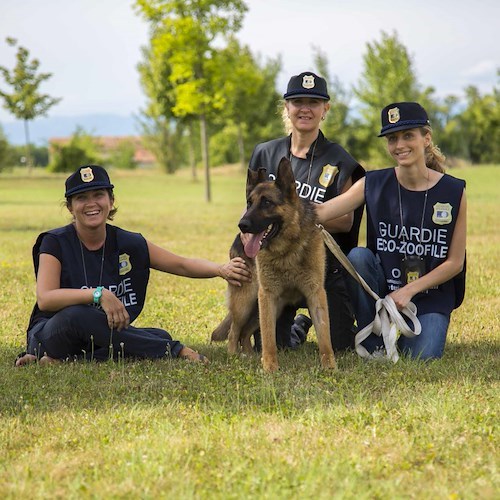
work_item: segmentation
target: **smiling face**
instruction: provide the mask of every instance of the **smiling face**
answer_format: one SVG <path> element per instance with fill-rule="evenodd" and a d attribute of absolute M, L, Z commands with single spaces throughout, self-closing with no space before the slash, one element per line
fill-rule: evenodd
<path fill-rule="evenodd" d="M 388 134 L 386 137 L 388 150 L 391 156 L 395 159 L 399 166 L 419 165 L 422 164 L 425 166 L 425 148 L 431 143 L 431 137 L 429 133 L 423 133 L 421 128 L 414 128 Z"/>
<path fill-rule="evenodd" d="M 326 113 L 330 107 L 330 103 L 325 99 L 305 97 L 286 99 L 286 107 L 293 129 L 299 132 L 310 132 L 315 130 L 319 130 L 319 126 L 322 118 Z"/>
<path fill-rule="evenodd" d="M 113 207 L 114 199 L 110 192 L 106 189 L 97 189 L 76 194 L 70 197 L 67 203 L 67 207 L 73 216 L 77 225 L 90 228 L 94 228 L 105 224 Z"/>

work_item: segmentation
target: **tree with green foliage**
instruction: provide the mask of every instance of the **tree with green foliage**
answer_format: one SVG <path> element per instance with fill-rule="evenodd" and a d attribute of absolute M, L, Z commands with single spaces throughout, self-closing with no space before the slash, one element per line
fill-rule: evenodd
<path fill-rule="evenodd" d="M 132 138 L 128 138 L 120 141 L 116 146 L 110 153 L 109 158 L 109 164 L 113 167 L 125 170 L 132 170 L 137 168 L 138 164 L 135 157 L 136 146 Z"/>
<path fill-rule="evenodd" d="M 268 60 L 265 64 L 260 64 L 253 55 L 248 46 L 241 46 L 235 37 L 230 37 L 227 47 L 213 55 L 218 64 L 218 69 L 215 74 L 215 86 L 221 90 L 223 105 L 215 120 L 225 125 L 218 135 L 219 141 L 225 142 L 225 149 L 229 155 L 233 154 L 233 144 L 228 144 L 228 138 L 234 139 L 237 144 L 237 157 L 243 169 L 246 169 L 249 156 L 255 144 L 262 141 L 262 131 L 272 132 L 265 139 L 279 134 L 281 127 L 281 119 L 276 112 L 278 102 L 280 97 L 276 90 L 276 80 L 281 67 L 280 58 Z"/>
<path fill-rule="evenodd" d="M 434 142 L 447 157 L 448 163 L 452 163 L 454 158 L 461 158 L 466 159 L 468 156 L 467 147 L 462 137 L 459 120 L 460 113 L 463 111 L 463 106 L 458 96 L 453 95 L 449 95 L 444 98 L 440 107 L 440 111 L 435 115 L 435 119 L 432 123 L 433 131 L 438 130 L 439 139 L 435 138 Z"/>
<path fill-rule="evenodd" d="M 94 138 L 83 130 L 81 127 L 78 127 L 74 134 L 70 138 L 69 142 L 61 144 L 52 142 L 51 147 L 52 149 L 50 163 L 47 169 L 52 172 L 70 172 L 75 170 L 79 166 L 87 164 L 104 164 L 103 160 L 98 152 L 96 143 Z"/>
<path fill-rule="evenodd" d="M 166 52 L 156 50 L 156 41 L 152 40 L 150 45 L 142 49 L 143 59 L 137 66 L 140 76 L 141 85 L 147 99 L 146 106 L 141 112 L 140 123 L 144 140 L 147 146 L 154 154 L 161 169 L 168 173 L 172 173 L 177 170 L 182 160 L 182 146 L 183 122 L 174 116 L 172 109 L 175 103 L 172 98 L 173 87 L 170 81 L 171 67 L 169 60 L 169 56 Z"/>
<path fill-rule="evenodd" d="M 388 161 L 384 143 L 377 138 L 380 127 L 380 112 L 388 103 L 403 101 L 416 101 L 422 103 L 431 117 L 433 106 L 431 95 L 435 89 L 429 88 L 422 90 L 417 80 L 412 59 L 406 48 L 399 40 L 397 33 L 390 35 L 382 31 L 381 40 L 371 43 L 367 43 L 367 50 L 363 57 L 364 69 L 357 85 L 354 89 L 354 93 L 361 105 L 360 111 L 362 119 L 356 128 L 356 140 L 365 147 L 361 154 L 365 159 L 378 165 L 383 165 Z"/>
<path fill-rule="evenodd" d="M 326 79 L 330 98 L 330 111 L 327 113 L 325 122 L 321 126 L 322 131 L 329 140 L 342 144 L 346 149 L 350 151 L 349 145 L 351 134 L 349 120 L 349 103 L 351 95 L 344 87 L 338 77 L 330 74 L 327 55 L 320 47 L 313 46 L 313 58 L 318 74 Z"/>
<path fill-rule="evenodd" d="M 60 98 L 53 98 L 48 95 L 39 92 L 39 86 L 53 75 L 50 73 L 38 73 L 40 62 L 36 59 L 29 60 L 29 51 L 22 46 L 17 46 L 16 65 L 11 72 L 5 66 L 0 66 L 0 71 L 7 85 L 11 87 L 11 93 L 0 90 L 0 95 L 3 99 L 3 107 L 17 118 L 24 121 L 24 125 L 26 145 L 26 154 L 28 169 L 31 172 L 32 162 L 31 147 L 30 143 L 28 122 L 39 116 L 46 116 L 49 109 L 60 101 Z M 16 47 L 17 45 L 17 40 L 13 38 L 7 38 L 6 41 L 9 46 Z"/>
<path fill-rule="evenodd" d="M 167 174 L 172 174 L 178 169 L 182 161 L 181 152 L 183 139 L 180 133 L 181 129 L 177 127 L 175 122 L 168 119 L 161 115 L 155 116 L 149 116 L 143 111 L 139 121 L 142 131 L 141 133 L 145 147 L 152 152 L 156 159 L 156 165 Z"/>
<path fill-rule="evenodd" d="M 462 141 L 466 148 L 467 157 L 474 163 L 500 163 L 500 88 L 496 86 L 491 94 L 481 95 L 477 88 L 473 86 L 470 86 L 465 89 L 467 104 L 466 109 L 459 115 L 457 131 L 460 135 Z"/>
<path fill-rule="evenodd" d="M 452 164 L 454 159 L 464 159 L 476 163 L 500 163 L 500 88 L 498 84 L 493 88 L 491 93 L 482 94 L 475 86 L 469 86 L 464 89 L 465 100 L 453 95 L 446 96 L 440 104 L 430 110 L 435 112 L 431 118 L 431 122 L 436 138 L 435 142 L 447 156 Z"/>
<path fill-rule="evenodd" d="M 214 55 L 217 51 L 221 41 L 240 29 L 244 13 L 248 10 L 243 0 L 136 0 L 135 6 L 139 12 L 151 25 L 151 39 L 156 55 L 166 53 L 170 72 L 169 79 L 172 86 L 171 98 L 173 103 L 172 111 L 174 116 L 182 118 L 197 117 L 200 127 L 201 154 L 205 172 L 205 197 L 207 201 L 211 200 L 208 145 L 208 124 L 213 115 L 223 107 L 222 91 L 213 84 L 219 66 L 214 61 Z"/>
<path fill-rule="evenodd" d="M 0 128 L 0 169 L 8 167 L 26 167 L 26 146 L 10 144 L 9 143 L 2 130 Z M 44 145 L 39 146 L 34 144 L 30 144 L 33 167 L 46 167 L 48 163 L 48 147 Z"/>
<path fill-rule="evenodd" d="M 14 166 L 15 162 L 15 154 L 14 149 L 9 143 L 4 133 L 2 128 L 0 126 L 0 172 L 10 167 Z"/>
<path fill-rule="evenodd" d="M 32 163 L 34 167 L 40 167 L 42 168 L 48 166 L 48 147 L 44 145 L 40 145 L 30 144 Z M 12 145 L 11 147 L 13 158 L 12 165 L 17 166 L 26 167 L 26 147 L 19 145 Z"/>

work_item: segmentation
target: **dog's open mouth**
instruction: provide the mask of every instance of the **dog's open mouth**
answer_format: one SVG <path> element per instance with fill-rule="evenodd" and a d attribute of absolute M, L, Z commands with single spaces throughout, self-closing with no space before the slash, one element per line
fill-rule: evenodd
<path fill-rule="evenodd" d="M 260 233 L 252 234 L 250 241 L 245 244 L 244 250 L 246 255 L 250 258 L 255 258 L 260 249 L 266 245 L 279 231 L 279 224 L 270 224 L 265 230 Z"/>

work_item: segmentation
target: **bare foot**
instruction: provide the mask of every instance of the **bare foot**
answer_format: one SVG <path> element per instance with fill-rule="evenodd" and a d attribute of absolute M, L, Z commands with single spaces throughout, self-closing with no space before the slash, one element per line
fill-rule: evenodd
<path fill-rule="evenodd" d="M 33 363 L 37 361 L 37 356 L 27 353 L 17 359 L 15 365 L 17 367 L 22 366 Z M 45 354 L 39 361 L 38 361 L 40 365 L 47 365 L 55 363 L 60 363 L 60 360 L 52 358 Z"/>
<path fill-rule="evenodd" d="M 31 354 L 27 353 L 17 359 L 15 363 L 16 368 L 17 367 L 22 366 L 32 363 L 36 362 L 37 360 L 36 356 Z"/>
<path fill-rule="evenodd" d="M 45 354 L 40 360 L 39 363 L 41 365 L 46 365 L 58 363 L 62 362 L 58 359 L 52 358 Z"/>
<path fill-rule="evenodd" d="M 198 353 L 192 349 L 188 347 L 183 347 L 179 353 L 179 357 L 190 361 L 203 363 L 204 364 L 208 364 L 209 362 L 208 358 L 207 358 L 203 355 Z"/>

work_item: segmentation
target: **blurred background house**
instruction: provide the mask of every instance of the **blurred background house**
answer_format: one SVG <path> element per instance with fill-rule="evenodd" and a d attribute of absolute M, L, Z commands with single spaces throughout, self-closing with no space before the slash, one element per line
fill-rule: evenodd
<path fill-rule="evenodd" d="M 95 136 L 85 135 L 85 137 L 80 136 L 78 143 L 81 149 L 91 150 L 93 154 L 89 160 L 110 167 L 130 169 L 137 168 L 152 168 L 156 162 L 156 158 L 154 154 L 144 146 L 142 137 L 136 136 Z M 63 148 L 67 148 L 75 142 L 75 136 L 69 137 L 54 137 L 49 139 L 49 163 L 53 163 L 54 157 L 58 155 Z"/>

